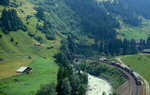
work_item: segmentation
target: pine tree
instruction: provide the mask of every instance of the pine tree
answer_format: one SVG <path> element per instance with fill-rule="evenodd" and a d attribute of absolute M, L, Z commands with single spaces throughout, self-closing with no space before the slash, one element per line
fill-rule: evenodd
<path fill-rule="evenodd" d="M 70 80 L 70 84 L 72 88 L 72 95 L 78 95 L 79 93 L 80 84 L 80 80 L 79 76 L 74 74 L 75 75 L 72 75 Z"/>
<path fill-rule="evenodd" d="M 36 15 L 40 20 L 44 20 L 44 12 L 42 8 L 40 7 L 36 9 L 38 10 L 37 11 Z"/>
<path fill-rule="evenodd" d="M 147 48 L 150 48 L 150 37 L 148 37 L 147 40 Z"/>
<path fill-rule="evenodd" d="M 0 5 L 7 6 L 9 5 L 9 0 L 0 0 Z"/>
<path fill-rule="evenodd" d="M 133 38 L 130 43 L 131 47 L 131 54 L 136 54 L 137 53 L 137 49 L 135 40 Z"/>
<path fill-rule="evenodd" d="M 131 50 L 130 49 L 130 45 L 128 40 L 126 39 L 124 39 L 123 42 L 123 55 L 130 54 Z"/>
<path fill-rule="evenodd" d="M 68 47 L 71 53 L 72 52 L 74 54 L 76 54 L 76 49 L 77 47 L 75 43 L 75 39 L 70 35 L 69 34 L 67 39 L 68 41 Z"/>
<path fill-rule="evenodd" d="M 77 95 L 84 95 L 86 91 L 86 85 L 82 84 L 81 83 L 79 90 L 79 94 Z"/>
<path fill-rule="evenodd" d="M 52 84 L 42 86 L 40 90 L 37 91 L 36 95 L 57 95 L 56 88 L 55 84 L 54 83 L 50 83 Z"/>
<path fill-rule="evenodd" d="M 70 82 L 68 78 L 66 78 L 62 80 L 62 86 L 61 84 L 62 91 L 62 95 L 71 95 L 71 91 L 72 89 L 70 85 Z"/>
<path fill-rule="evenodd" d="M 104 44 L 101 40 L 100 44 L 100 48 L 99 46 L 100 53 L 104 52 Z"/>

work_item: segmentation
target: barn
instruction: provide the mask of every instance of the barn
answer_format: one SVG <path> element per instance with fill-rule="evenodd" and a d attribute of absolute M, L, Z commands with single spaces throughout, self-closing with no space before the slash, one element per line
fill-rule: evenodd
<path fill-rule="evenodd" d="M 143 52 L 144 53 L 150 54 L 150 49 L 144 49 Z"/>
<path fill-rule="evenodd" d="M 15 72 L 20 73 L 30 73 L 32 69 L 33 68 L 27 67 L 22 67 L 24 66 L 21 67 Z"/>

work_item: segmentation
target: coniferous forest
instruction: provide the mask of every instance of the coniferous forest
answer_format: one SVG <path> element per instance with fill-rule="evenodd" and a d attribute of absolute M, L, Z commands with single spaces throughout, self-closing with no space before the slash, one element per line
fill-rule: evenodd
<path fill-rule="evenodd" d="M 5 9 L 4 9 L 2 13 L 1 22 L 2 22 L 3 32 L 7 34 L 8 33 L 11 31 L 17 31 L 19 29 L 23 29 L 21 30 L 26 31 L 27 29 L 25 25 L 24 26 L 21 20 L 18 16 L 16 10 L 12 9 L 7 9 L 9 10 Z"/>
<path fill-rule="evenodd" d="M 0 5 L 7 6 L 9 5 L 9 0 L 1 0 L 0 3 Z"/>

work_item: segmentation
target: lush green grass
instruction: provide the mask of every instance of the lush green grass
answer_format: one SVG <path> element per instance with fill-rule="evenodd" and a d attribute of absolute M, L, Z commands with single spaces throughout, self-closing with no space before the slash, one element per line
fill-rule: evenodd
<path fill-rule="evenodd" d="M 57 40 L 51 41 L 49 41 L 43 38 L 44 43 L 40 45 L 42 46 L 38 48 L 37 48 L 33 46 L 36 41 L 32 38 L 29 37 L 26 32 L 20 31 L 20 30 L 16 32 L 12 32 L 8 35 L 2 33 L 0 33 L 4 35 L 2 36 L 4 37 L 0 38 L 0 58 L 2 58 L 5 60 L 2 62 L 0 62 L 0 78 L 4 78 L 12 76 L 17 74 L 16 71 L 20 66 L 26 66 L 31 63 L 31 62 L 37 58 L 41 57 L 45 57 L 50 60 L 52 61 L 54 60 L 53 55 L 57 53 L 59 51 L 60 45 L 60 40 L 58 37 Z M 31 59 L 25 58 L 21 58 L 24 56 L 28 56 L 32 57 Z M 12 36 L 14 39 L 14 41 L 12 43 L 10 40 Z M 55 47 L 52 49 L 48 49 L 46 48 L 51 46 Z M 20 43 L 18 44 L 20 45 L 15 45 L 16 42 Z M 40 35 L 42 36 L 44 35 L 42 34 Z M 40 33 L 38 34 L 39 36 L 40 34 Z"/>
<path fill-rule="evenodd" d="M 32 74 L 25 74 L 18 76 L 17 76 L 3 80 L 0 81 L 0 91 L 1 91 L 7 94 L 12 95 L 35 95 L 36 91 L 40 88 L 41 84 L 47 84 L 51 82 L 55 82 L 56 84 L 57 73 L 58 67 L 55 63 L 42 58 L 36 60 L 31 64 L 28 66 L 32 68 Z M 16 78 L 19 81 L 15 81 Z"/>
<path fill-rule="evenodd" d="M 34 5 L 28 0 L 15 0 L 18 2 L 14 2 L 19 5 L 20 5 L 20 2 L 23 2 L 23 5 L 16 8 L 14 9 L 16 9 L 19 16 L 25 25 L 27 26 L 28 30 L 27 32 L 24 32 L 20 30 L 16 31 L 13 31 L 8 34 L 7 35 L 2 32 L 0 28 L 0 33 L 2 36 L 2 38 L 0 38 L 0 58 L 4 59 L 4 61 L 2 62 L 0 62 L 0 79 L 10 77 L 14 75 L 17 75 L 16 70 L 21 66 L 26 66 L 31 63 L 31 62 L 37 58 L 41 57 L 45 57 L 49 60 L 53 61 L 54 60 L 53 55 L 59 52 L 60 44 L 61 46 L 60 41 L 61 39 L 57 36 L 56 35 L 56 40 L 50 41 L 45 38 L 45 34 L 41 33 L 41 31 L 38 31 L 36 28 L 37 23 L 39 24 L 43 24 L 43 21 L 38 22 L 38 19 L 33 15 L 37 12 L 33 9 Z M 30 37 L 28 34 L 29 31 L 37 36 L 41 36 L 43 40 L 41 46 L 42 47 L 37 48 L 33 46 L 36 43 L 38 43 L 35 39 Z M 29 16 L 27 15 L 32 16 L 27 22 L 26 20 L 26 16 Z M 22 58 L 22 56 L 28 56 L 33 57 L 30 59 L 26 58 Z M 0 8 L 0 12 L 1 14 L 3 8 L 1 5 Z M 51 47 L 52 46 L 55 48 L 51 49 L 47 49 L 47 47 Z M 13 36 L 14 40 L 15 41 L 10 41 L 10 40 Z M 21 9 L 25 12 L 24 13 L 20 12 L 20 8 Z M 20 45 L 16 45 L 16 42 L 20 43 L 18 44 Z M 27 25 L 26 23 L 28 22 L 29 24 Z"/>
<path fill-rule="evenodd" d="M 120 38 L 122 39 L 123 38 L 129 39 L 127 40 L 134 39 L 138 40 L 143 39 L 147 39 L 148 36 L 149 38 L 150 32 L 149 33 L 150 27 L 150 21 L 148 20 L 143 20 L 142 25 L 138 27 L 135 27 L 127 25 L 120 21 L 121 27 L 120 29 L 117 29 L 118 32 L 124 35 L 124 37 L 120 36 L 117 37 Z"/>
<path fill-rule="evenodd" d="M 14 2 L 19 5 L 20 5 L 20 2 L 23 2 L 23 6 L 19 6 L 20 7 L 14 8 L 16 9 L 19 16 L 25 25 L 26 25 L 28 29 L 27 33 L 20 30 L 16 31 L 13 31 L 8 34 L 7 35 L 2 32 L 0 27 L 0 33 L 2 36 L 2 38 L 0 38 L 0 58 L 4 59 L 4 61 L 0 63 L 0 78 L 5 80 L 0 80 L 0 93 L 1 91 L 9 95 L 34 95 L 38 89 L 39 89 L 42 84 L 46 84 L 52 82 L 56 82 L 56 76 L 58 68 L 58 66 L 54 63 L 54 59 L 53 56 L 59 51 L 61 44 L 60 45 L 61 38 L 56 35 L 56 40 L 50 41 L 45 38 L 45 34 L 43 34 L 40 30 L 39 32 L 36 28 L 37 23 L 39 24 L 43 24 L 43 21 L 38 22 L 38 19 L 33 15 L 37 12 L 33 9 L 34 5 L 28 0 L 15 0 L 18 2 Z M 22 66 L 29 66 L 33 69 L 33 73 L 29 75 L 24 74 L 22 75 L 17 76 L 14 75 L 18 75 L 19 74 L 15 71 Z M 39 43 L 33 38 L 31 38 L 28 34 L 29 31 L 37 36 L 41 36 L 43 40 L 41 46 L 39 47 L 34 47 L 34 43 Z M 32 16 L 27 22 L 26 20 L 26 16 L 29 16 L 27 15 Z M 0 16 L 3 8 L 1 5 L 0 8 Z M 51 47 L 51 46 L 55 47 L 51 49 L 47 49 L 47 47 Z M 10 41 L 10 40 L 13 36 L 14 40 L 15 41 Z M 24 12 L 23 14 L 20 10 L 21 8 Z M 28 57 L 29 55 L 31 58 L 30 60 Z M 15 80 L 16 78 L 18 81 L 17 83 Z M 17 42 L 20 44 L 16 45 L 16 43 Z M 0 95 L 4 95 L 1 92 Z M 42 59 L 45 57 L 47 59 Z M 7 77 L 11 77 L 12 78 L 9 78 Z M 4 79 L 5 78 L 7 78 L 9 79 Z M 26 23 L 28 22 L 29 24 Z"/>
<path fill-rule="evenodd" d="M 138 54 L 134 55 L 130 55 L 124 56 L 122 58 L 123 62 L 130 66 L 130 67 L 144 77 L 149 83 L 150 85 L 150 55 L 148 54 Z"/>

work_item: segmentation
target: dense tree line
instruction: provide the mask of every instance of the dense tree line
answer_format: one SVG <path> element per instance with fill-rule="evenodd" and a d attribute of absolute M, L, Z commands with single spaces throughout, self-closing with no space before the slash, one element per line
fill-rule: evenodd
<path fill-rule="evenodd" d="M 141 23 L 141 19 L 140 21 L 139 16 L 136 11 L 136 10 L 133 9 L 131 5 L 128 4 L 122 0 L 117 0 L 119 1 L 114 1 L 113 3 L 109 1 L 103 3 L 106 9 L 110 12 L 117 15 L 121 16 L 125 23 L 126 22 L 128 24 L 135 26 L 139 26 Z"/>
<path fill-rule="evenodd" d="M 138 49 L 142 51 L 144 49 L 150 49 L 150 37 L 148 37 L 147 40 L 145 40 L 141 39 L 138 46 Z"/>
<path fill-rule="evenodd" d="M 55 59 L 56 57 L 56 62 L 59 64 L 60 68 L 58 72 L 58 76 L 57 79 L 58 83 L 57 87 L 57 91 L 59 94 L 57 95 L 84 95 L 86 91 L 88 81 L 86 73 L 81 73 L 80 70 L 76 70 L 76 69 L 72 64 L 73 56 L 76 52 L 76 47 L 75 40 L 70 36 L 72 35 L 68 35 L 67 39 L 63 39 L 61 43 L 62 43 L 61 49 L 61 53 L 56 54 Z"/>
<path fill-rule="evenodd" d="M 129 0 L 122 0 L 125 2 L 139 15 L 140 15 L 147 19 L 150 19 L 150 9 L 149 11 L 150 7 L 150 1 L 148 0 L 131 0 L 133 1 Z"/>
<path fill-rule="evenodd" d="M 76 43 L 76 48 L 77 46 L 76 53 L 78 55 L 82 55 L 88 57 L 92 57 L 90 56 L 94 57 L 95 55 L 99 55 L 103 54 L 101 55 L 111 56 L 124 55 L 135 54 L 141 52 L 143 51 L 141 50 L 148 49 L 150 48 L 150 37 L 148 37 L 147 40 L 140 39 L 142 40 L 138 41 L 137 41 L 133 39 L 129 40 L 126 39 L 122 40 L 118 39 L 110 40 L 99 40 L 95 42 L 96 43 L 91 45 L 87 44 L 80 42 L 82 43 Z"/>
<path fill-rule="evenodd" d="M 148 0 L 131 0 L 133 1 L 129 0 L 118 0 L 116 1 L 111 2 L 109 1 L 103 3 L 106 9 L 110 12 L 118 15 L 122 17 L 125 22 L 131 25 L 135 26 L 139 26 L 141 23 L 141 19 L 140 21 L 139 17 L 142 16 L 147 19 L 149 19 L 150 17 L 150 1 Z"/>
<path fill-rule="evenodd" d="M 113 39 L 115 40 L 105 40 L 101 41 L 103 40 L 97 42 L 97 43 L 91 45 L 87 45 L 82 43 L 78 43 L 77 46 L 77 54 L 79 55 L 83 55 L 87 57 L 97 55 L 103 54 L 102 53 L 108 56 L 110 55 L 111 56 L 120 55 L 135 54 L 138 52 L 138 48 L 136 46 L 136 41 L 132 39 L 133 40 L 129 40 L 125 39 L 123 40 L 117 39 Z"/>
<path fill-rule="evenodd" d="M 0 5 L 7 6 L 9 5 L 9 0 L 0 0 Z"/>
<path fill-rule="evenodd" d="M 7 34 L 8 33 L 11 31 L 17 31 L 18 29 L 22 29 L 24 31 L 28 30 L 27 29 L 25 25 L 23 25 L 23 24 L 20 18 L 19 18 L 15 9 L 7 9 L 9 10 L 5 9 L 4 9 L 2 13 L 1 21 L 3 29 L 3 32 Z"/>
<path fill-rule="evenodd" d="M 81 26 L 83 31 L 91 36 L 91 34 L 94 35 L 94 38 L 101 39 L 112 39 L 116 37 L 116 33 L 114 29 L 114 28 L 118 28 L 119 26 L 119 24 L 111 14 L 107 14 L 107 13 L 104 9 L 99 6 L 95 0 L 85 0 L 87 1 L 83 0 L 64 0 L 68 6 L 70 6 L 72 10 L 76 13 L 76 16 L 80 19 L 81 23 L 80 26 Z"/>
<path fill-rule="evenodd" d="M 56 63 L 60 64 L 61 65 L 66 66 L 71 63 L 72 63 L 73 57 L 74 54 L 75 56 L 77 48 L 75 41 L 75 39 L 70 35 L 68 35 L 67 39 L 62 39 L 61 43 L 62 45 L 60 49 L 61 49 L 61 52 L 60 52 L 54 56 L 56 59 Z"/>

